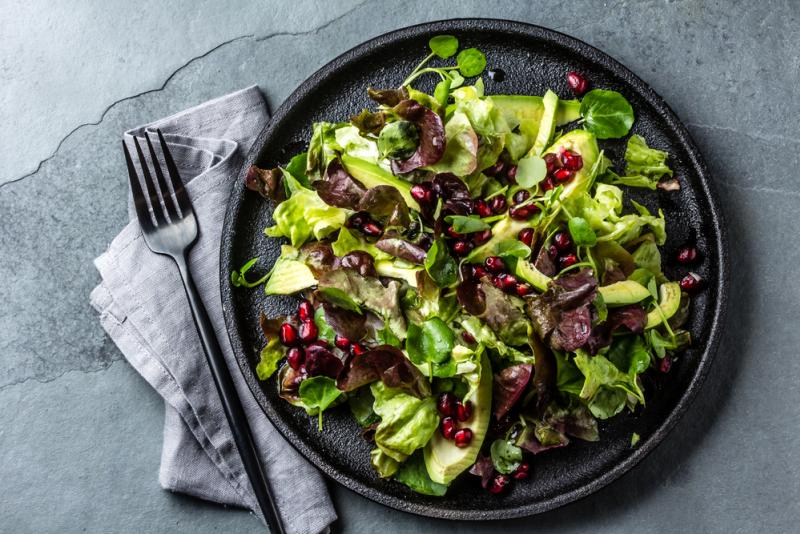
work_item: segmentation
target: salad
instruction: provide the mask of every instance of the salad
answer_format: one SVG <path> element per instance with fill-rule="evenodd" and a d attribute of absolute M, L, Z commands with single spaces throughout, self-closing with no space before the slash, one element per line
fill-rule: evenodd
<path fill-rule="evenodd" d="M 684 325 L 690 312 L 690 295 L 703 281 L 691 272 L 678 282 L 663 274 L 660 248 L 666 240 L 665 217 L 626 197 L 629 188 L 674 191 L 681 187 L 668 164 L 668 153 L 651 147 L 641 135 L 631 135 L 615 169 L 602 140 L 628 137 L 636 116 L 629 102 L 618 92 L 595 87 L 579 72 L 566 73 L 567 84 L 576 98 L 561 98 L 551 89 L 543 95 L 486 95 L 482 80 L 487 58 L 476 48 L 461 49 L 455 36 L 439 35 L 430 40 L 430 53 L 397 89 L 367 89 L 376 105 L 345 122 L 314 123 L 307 150 L 277 169 L 249 168 L 245 185 L 275 203 L 272 226 L 265 229 L 266 236 L 286 239 L 279 258 L 262 278 L 252 281 L 256 257 L 230 276 L 235 287 L 263 286 L 266 294 L 302 296 L 295 315 L 260 319 L 266 341 L 256 371 L 262 381 L 276 374 L 281 397 L 314 418 L 320 432 L 324 432 L 324 411 L 349 408 L 373 449 L 369 459 L 380 477 L 394 479 L 425 495 L 441 496 L 461 473 L 471 472 L 490 493 L 497 493 L 533 473 L 535 456 L 574 440 L 600 441 L 599 422 L 646 406 L 642 375 L 668 371 L 676 353 L 691 343 Z M 694 245 L 682 247 L 677 259 L 688 266 L 701 258 Z M 432 95 L 414 88 L 417 79 L 433 76 L 438 81 Z"/>

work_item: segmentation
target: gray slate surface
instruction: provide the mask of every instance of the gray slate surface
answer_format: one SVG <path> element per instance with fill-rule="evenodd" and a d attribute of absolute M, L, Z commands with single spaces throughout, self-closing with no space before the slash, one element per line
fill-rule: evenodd
<path fill-rule="evenodd" d="M 91 263 L 125 222 L 127 184 L 118 143 L 123 130 L 256 82 L 264 89 L 273 108 L 318 67 L 345 50 L 384 31 L 419 22 L 461 16 L 486 16 L 525 20 L 565 31 L 608 52 L 650 83 L 688 124 L 713 173 L 728 220 L 732 250 L 733 292 L 726 335 L 711 377 L 690 412 L 665 442 L 631 473 L 596 496 L 533 519 L 490 524 L 444 523 L 393 512 L 337 487 L 333 489 L 344 532 L 521 532 L 533 529 L 550 532 L 794 532 L 800 519 L 799 411 L 800 347 L 800 257 L 795 230 L 800 201 L 797 119 L 800 103 L 800 4 L 793 2 L 594 1 L 497 3 L 461 1 L 457 7 L 441 1 L 369 2 L 193 2 L 71 2 L 69 7 L 54 7 L 43 1 L 6 4 L 0 25 L 0 303 L 0 530 L 10 532 L 260 532 L 253 516 L 162 492 L 156 483 L 163 413 L 160 400 L 123 360 L 105 336 L 88 305 L 88 293 L 98 280 Z M 119 436 L 139 436 L 134 443 Z"/>

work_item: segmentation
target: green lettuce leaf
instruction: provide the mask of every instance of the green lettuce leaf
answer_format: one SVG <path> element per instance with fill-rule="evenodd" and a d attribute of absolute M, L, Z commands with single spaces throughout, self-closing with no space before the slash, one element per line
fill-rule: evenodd
<path fill-rule="evenodd" d="M 418 452 L 413 455 L 404 463 L 400 467 L 394 476 L 396 480 L 404 484 L 416 492 L 421 494 L 441 497 L 446 493 L 448 486 L 432 481 L 427 471 L 422 454 Z"/>
<path fill-rule="evenodd" d="M 376 430 L 375 437 L 376 446 L 385 454 L 398 462 L 403 462 L 416 450 L 426 445 L 438 427 L 439 418 L 434 397 L 428 397 L 420 399 L 402 392 L 398 389 L 386 387 L 381 381 L 372 383 L 370 387 L 375 400 L 373 409 L 377 415 L 382 418 Z"/>

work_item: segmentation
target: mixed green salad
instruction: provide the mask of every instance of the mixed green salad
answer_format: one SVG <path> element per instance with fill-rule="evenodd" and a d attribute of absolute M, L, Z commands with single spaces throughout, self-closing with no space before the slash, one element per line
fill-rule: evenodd
<path fill-rule="evenodd" d="M 629 135 L 622 165 L 614 169 L 601 140 L 628 136 L 636 114 L 622 94 L 599 88 L 588 91 L 589 81 L 578 72 L 566 73 L 567 84 L 577 98 L 562 99 L 550 89 L 542 96 L 485 94 L 481 75 L 486 67 L 486 56 L 474 47 L 459 51 L 457 38 L 443 34 L 430 40 L 431 52 L 398 88 L 367 91 L 376 105 L 345 122 L 314 123 L 307 150 L 277 169 L 250 168 L 245 185 L 274 202 L 273 225 L 265 229 L 266 236 L 286 238 L 279 259 L 261 279 L 251 282 L 257 257 L 230 276 L 234 286 L 263 286 L 268 295 L 302 295 L 296 315 L 260 319 L 266 341 L 256 370 L 261 381 L 276 373 L 281 397 L 316 418 L 319 431 L 324 432 L 323 412 L 346 404 L 374 448 L 369 459 L 380 477 L 394 479 L 423 494 L 442 496 L 455 478 L 469 469 L 491 493 L 500 493 L 515 479 L 526 479 L 533 471 L 532 456 L 577 440 L 598 441 L 598 422 L 646 405 L 642 375 L 668 371 L 674 354 L 691 343 L 684 325 L 689 313 L 689 293 L 699 287 L 700 278 L 691 274 L 680 282 L 669 280 L 662 271 L 661 251 L 666 238 L 665 217 L 624 196 L 628 187 L 673 191 L 681 187 L 667 163 L 668 153 L 652 148 L 640 135 Z M 438 77 L 433 95 L 413 87 L 422 76 Z M 689 245 L 681 251 L 683 264 L 698 261 L 697 251 Z M 454 57 L 445 67 L 430 65 Z"/>

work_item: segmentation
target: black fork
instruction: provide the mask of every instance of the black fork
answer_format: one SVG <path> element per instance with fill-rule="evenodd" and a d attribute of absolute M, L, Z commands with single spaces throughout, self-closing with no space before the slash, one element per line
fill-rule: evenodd
<path fill-rule="evenodd" d="M 174 197 L 171 193 L 149 135 L 145 131 L 145 136 L 155 177 L 154 181 L 137 137 L 133 137 L 147 193 L 143 192 L 131 155 L 124 140 L 123 145 L 136 212 L 145 242 L 153 252 L 171 257 L 177 264 L 201 341 L 215 384 L 244 466 L 259 505 L 271 532 L 281 534 L 285 532 L 271 491 L 264 474 L 243 408 L 210 321 L 188 268 L 188 253 L 198 237 L 198 227 L 191 203 L 162 133 L 157 129 L 161 150 Z"/>

